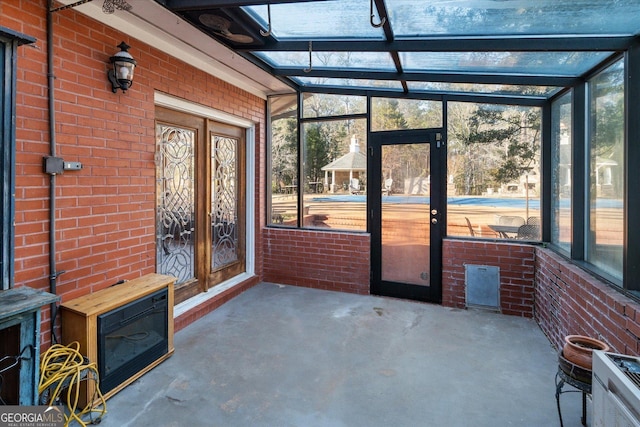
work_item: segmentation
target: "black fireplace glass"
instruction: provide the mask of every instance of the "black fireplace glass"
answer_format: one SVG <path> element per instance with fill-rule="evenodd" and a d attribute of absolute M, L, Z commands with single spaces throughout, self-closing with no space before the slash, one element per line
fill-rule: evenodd
<path fill-rule="evenodd" d="M 155 361 L 168 352 L 168 289 L 163 289 L 140 299 L 98 316 L 98 368 L 101 392 L 106 393 L 114 388 Z"/>

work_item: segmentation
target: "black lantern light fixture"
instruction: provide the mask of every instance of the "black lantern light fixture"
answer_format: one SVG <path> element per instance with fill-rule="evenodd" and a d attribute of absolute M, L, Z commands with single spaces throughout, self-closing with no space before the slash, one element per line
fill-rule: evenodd
<path fill-rule="evenodd" d="M 113 92 L 116 93 L 119 88 L 124 92 L 132 85 L 136 62 L 128 51 L 130 47 L 123 41 L 117 46 L 122 50 L 111 57 L 110 60 L 112 67 L 108 72 L 108 77 L 112 85 Z"/>

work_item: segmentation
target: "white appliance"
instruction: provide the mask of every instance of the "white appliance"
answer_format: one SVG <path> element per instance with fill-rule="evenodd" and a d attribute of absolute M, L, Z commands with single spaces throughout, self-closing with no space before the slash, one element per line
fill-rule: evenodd
<path fill-rule="evenodd" d="M 640 358 L 607 352 L 599 351 L 593 351 L 592 405 L 593 411 L 592 426 L 597 427 L 640 427 Z"/>

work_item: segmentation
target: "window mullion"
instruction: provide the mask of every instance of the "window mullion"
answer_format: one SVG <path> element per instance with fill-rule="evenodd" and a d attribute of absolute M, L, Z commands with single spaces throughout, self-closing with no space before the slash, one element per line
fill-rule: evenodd
<path fill-rule="evenodd" d="M 585 241 L 588 212 L 586 208 L 586 191 L 585 191 L 587 179 L 586 172 L 586 163 L 588 160 L 586 153 L 587 149 L 587 136 L 586 127 L 587 109 L 586 98 L 587 94 L 586 87 L 586 82 L 575 87 L 573 91 L 572 132 L 572 214 L 572 235 L 571 258 L 577 260 L 585 260 Z"/>
<path fill-rule="evenodd" d="M 629 84 L 633 81 L 630 77 L 640 75 L 640 42 L 636 41 L 628 51 L 625 72 L 625 86 L 626 90 L 625 97 L 625 141 L 626 159 L 624 172 L 625 182 L 624 242 L 623 279 L 623 285 L 626 290 L 633 291 L 640 291 L 640 265 L 637 261 L 640 257 L 640 226 L 635 222 L 640 215 L 640 198 L 637 193 L 640 186 L 640 174 L 636 171 L 640 161 L 640 115 L 640 105 L 637 101 L 640 97 L 640 84 Z"/>

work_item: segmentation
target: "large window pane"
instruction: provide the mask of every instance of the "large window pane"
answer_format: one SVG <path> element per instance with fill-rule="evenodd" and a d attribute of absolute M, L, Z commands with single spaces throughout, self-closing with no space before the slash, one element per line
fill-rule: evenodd
<path fill-rule="evenodd" d="M 589 170 L 588 183 L 589 199 L 588 230 L 586 253 L 587 261 L 618 280 L 622 281 L 623 254 L 624 165 L 624 62 L 621 60 L 589 81 L 590 107 L 589 121 L 590 125 Z"/>
<path fill-rule="evenodd" d="M 303 117 L 307 118 L 326 117 L 356 114 L 365 114 L 367 106 L 366 103 L 366 97 L 361 96 L 339 95 L 316 93 L 318 94 L 306 93 L 303 96 Z"/>
<path fill-rule="evenodd" d="M 304 158 L 302 191 L 304 195 L 303 205 L 304 213 L 303 227 L 355 230 L 366 231 L 366 194 L 367 188 L 366 151 L 366 120 L 362 119 L 314 122 L 307 122 L 302 125 Z"/>
<path fill-rule="evenodd" d="M 442 103 L 438 101 L 385 98 L 372 98 L 372 113 L 371 111 L 372 122 L 371 127 L 373 131 L 416 129 L 437 128 L 442 127 Z"/>
<path fill-rule="evenodd" d="M 532 240 L 540 240 L 540 155 L 541 149 L 540 130 L 540 109 L 536 107 L 521 107 L 467 103 L 448 103 L 448 135 L 447 234 L 472 237 Z"/>
<path fill-rule="evenodd" d="M 288 95 L 284 96 L 269 97 L 270 128 L 271 138 L 271 161 L 270 176 L 271 180 L 270 193 L 270 211 L 269 222 L 273 224 L 297 227 L 298 207 L 297 189 L 298 157 L 297 95 Z"/>
<path fill-rule="evenodd" d="M 571 217 L 572 207 L 571 203 L 572 197 L 572 182 L 571 178 L 572 170 L 572 91 L 561 97 L 553 103 L 552 108 L 551 175 L 552 190 L 551 205 L 551 242 L 557 245 L 562 250 L 569 254 L 571 249 L 572 221 Z"/>

